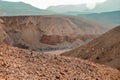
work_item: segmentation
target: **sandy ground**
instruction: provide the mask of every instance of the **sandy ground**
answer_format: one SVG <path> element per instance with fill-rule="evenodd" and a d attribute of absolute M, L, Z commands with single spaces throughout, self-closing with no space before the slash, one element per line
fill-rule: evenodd
<path fill-rule="evenodd" d="M 72 49 L 66 49 L 64 50 L 58 50 L 54 51 L 42 52 L 45 54 L 54 54 L 58 55 L 71 50 Z"/>

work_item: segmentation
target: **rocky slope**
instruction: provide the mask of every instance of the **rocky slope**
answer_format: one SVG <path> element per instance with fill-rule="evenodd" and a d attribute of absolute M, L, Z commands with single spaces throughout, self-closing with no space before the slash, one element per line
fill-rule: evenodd
<path fill-rule="evenodd" d="M 82 59 L 72 58 L 62 57 L 55 55 L 50 55 L 38 53 L 31 51 L 20 49 L 12 47 L 5 45 L 0 45 L 0 80 L 120 80 L 120 73 L 119 71 L 102 65 L 96 64 L 94 64 L 88 61 L 80 60 Z"/>
<path fill-rule="evenodd" d="M 61 55 L 75 57 L 82 58 L 90 60 L 94 62 L 103 64 L 116 68 L 120 70 L 120 26 L 118 27 L 117 27 L 106 33 L 96 39 L 92 41 L 87 44 L 80 47 L 71 51 L 61 54 Z"/>
<path fill-rule="evenodd" d="M 15 16 L 13 17 L 0 17 L 1 23 L 1 27 L 6 34 L 6 35 L 11 39 L 7 40 L 15 46 L 22 48 L 30 49 L 35 50 L 47 50 L 60 49 L 76 47 L 81 45 L 98 36 L 103 33 L 107 30 L 109 30 L 109 26 L 108 28 L 107 25 L 105 25 L 95 22 L 91 21 L 78 17 L 59 16 L 23 16 L 17 17 L 19 16 Z"/>

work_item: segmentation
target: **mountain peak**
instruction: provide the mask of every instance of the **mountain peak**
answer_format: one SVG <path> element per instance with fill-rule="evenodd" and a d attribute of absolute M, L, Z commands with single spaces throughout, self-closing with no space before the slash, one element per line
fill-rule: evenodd
<path fill-rule="evenodd" d="M 44 15 L 53 14 L 54 12 L 46 10 L 39 9 L 35 7 L 32 6 L 32 5 L 24 3 L 25 2 L 12 2 L 4 1 L 0 1 L 0 15 L 3 16 L 11 16 L 24 15 Z"/>

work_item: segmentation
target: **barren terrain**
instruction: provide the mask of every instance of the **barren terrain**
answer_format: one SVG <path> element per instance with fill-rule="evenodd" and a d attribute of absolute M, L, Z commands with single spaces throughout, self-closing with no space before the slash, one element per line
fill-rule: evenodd
<path fill-rule="evenodd" d="M 91 21 L 79 17 L 61 16 L 15 16 L 13 17 L 0 17 L 0 80 L 120 80 L 120 75 L 119 66 L 119 52 L 117 53 L 115 52 L 119 50 L 119 27 L 114 29 L 106 34 L 105 33 L 102 39 L 96 38 L 107 31 L 112 28 L 112 26 Z M 79 58 L 73 58 L 75 57 L 80 57 L 76 52 L 76 50 L 78 54 L 79 50 L 75 49 L 75 54 L 73 55 L 74 52 L 70 52 L 61 55 L 72 56 L 74 57 L 70 57 L 60 56 L 59 54 L 70 50 L 79 46 L 84 45 L 82 44 L 87 44 L 88 46 L 92 44 L 96 45 L 98 44 L 100 45 L 99 47 L 95 46 L 95 48 L 92 48 L 92 52 L 96 50 L 100 47 L 100 48 L 99 52 L 102 48 L 102 50 L 107 52 L 109 50 L 110 55 L 108 54 L 104 54 L 104 56 L 98 56 L 102 54 L 101 53 L 97 55 L 97 54 L 91 58 L 87 57 L 92 54 L 88 54 L 86 53 L 85 52 L 84 57 Z M 100 62 L 104 62 L 103 64 L 107 64 L 108 66 L 98 64 L 86 60 L 82 60 L 81 58 L 85 58 L 92 61 L 100 63 Z M 93 43 L 87 43 L 92 40 L 95 39 Z M 91 49 L 88 48 L 87 53 L 88 52 L 91 52 Z M 80 49 L 83 51 L 87 49 L 87 48 L 83 48 L 85 49 Z M 105 41 L 103 44 L 100 41 Z M 113 44 L 111 44 L 110 43 L 114 40 Z M 111 32 L 115 32 L 112 35 Z M 112 48 L 108 48 L 107 50 L 107 46 Z M 114 52 L 110 52 L 111 49 Z M 110 45 L 114 45 L 115 46 L 110 47 L 112 46 Z M 108 61 L 110 62 L 106 63 L 104 63 Z M 109 67 L 110 66 L 114 67 L 113 68 Z M 102 45 L 105 44 L 105 47 Z M 110 41 L 106 40 L 109 39 Z"/>
<path fill-rule="evenodd" d="M 71 58 L 63 57 L 55 55 L 47 54 L 42 54 L 40 53 L 27 50 L 20 49 L 13 47 L 12 47 L 5 45 L 0 45 L 0 80 L 120 80 L 120 73 L 118 70 L 110 68 L 106 66 L 101 65 L 92 63 L 92 62 L 87 61 L 75 58 Z"/>
<path fill-rule="evenodd" d="M 38 51 L 46 51 L 68 49 L 75 48 L 86 43 L 102 34 L 110 29 L 111 27 L 107 25 L 92 21 L 80 17 L 60 16 L 14 16 L 12 17 L 0 17 L 0 29 L 2 30 L 1 35 L 2 35 L 0 41 L 6 43 L 11 44 L 20 48 L 28 49 Z M 4 32 L 4 36 L 3 34 Z"/>
<path fill-rule="evenodd" d="M 101 36 L 85 45 L 82 46 L 78 48 L 71 51 L 66 52 L 60 55 L 75 57 L 80 58 L 81 58 L 93 61 L 94 62 L 110 66 L 116 68 L 120 70 L 120 26 L 117 27 L 113 29 L 108 32 L 107 32 Z"/>

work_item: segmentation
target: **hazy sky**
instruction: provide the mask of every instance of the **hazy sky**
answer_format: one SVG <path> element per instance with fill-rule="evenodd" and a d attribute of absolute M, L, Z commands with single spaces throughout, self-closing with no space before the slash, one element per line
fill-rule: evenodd
<path fill-rule="evenodd" d="M 6 1 L 19 2 L 20 1 L 30 4 L 38 8 L 45 9 L 50 6 L 63 5 L 68 5 L 81 4 L 86 4 L 86 6 L 90 9 L 91 9 L 95 8 L 96 4 L 97 3 L 101 3 L 107 1 L 105 0 L 3 0 Z"/>

